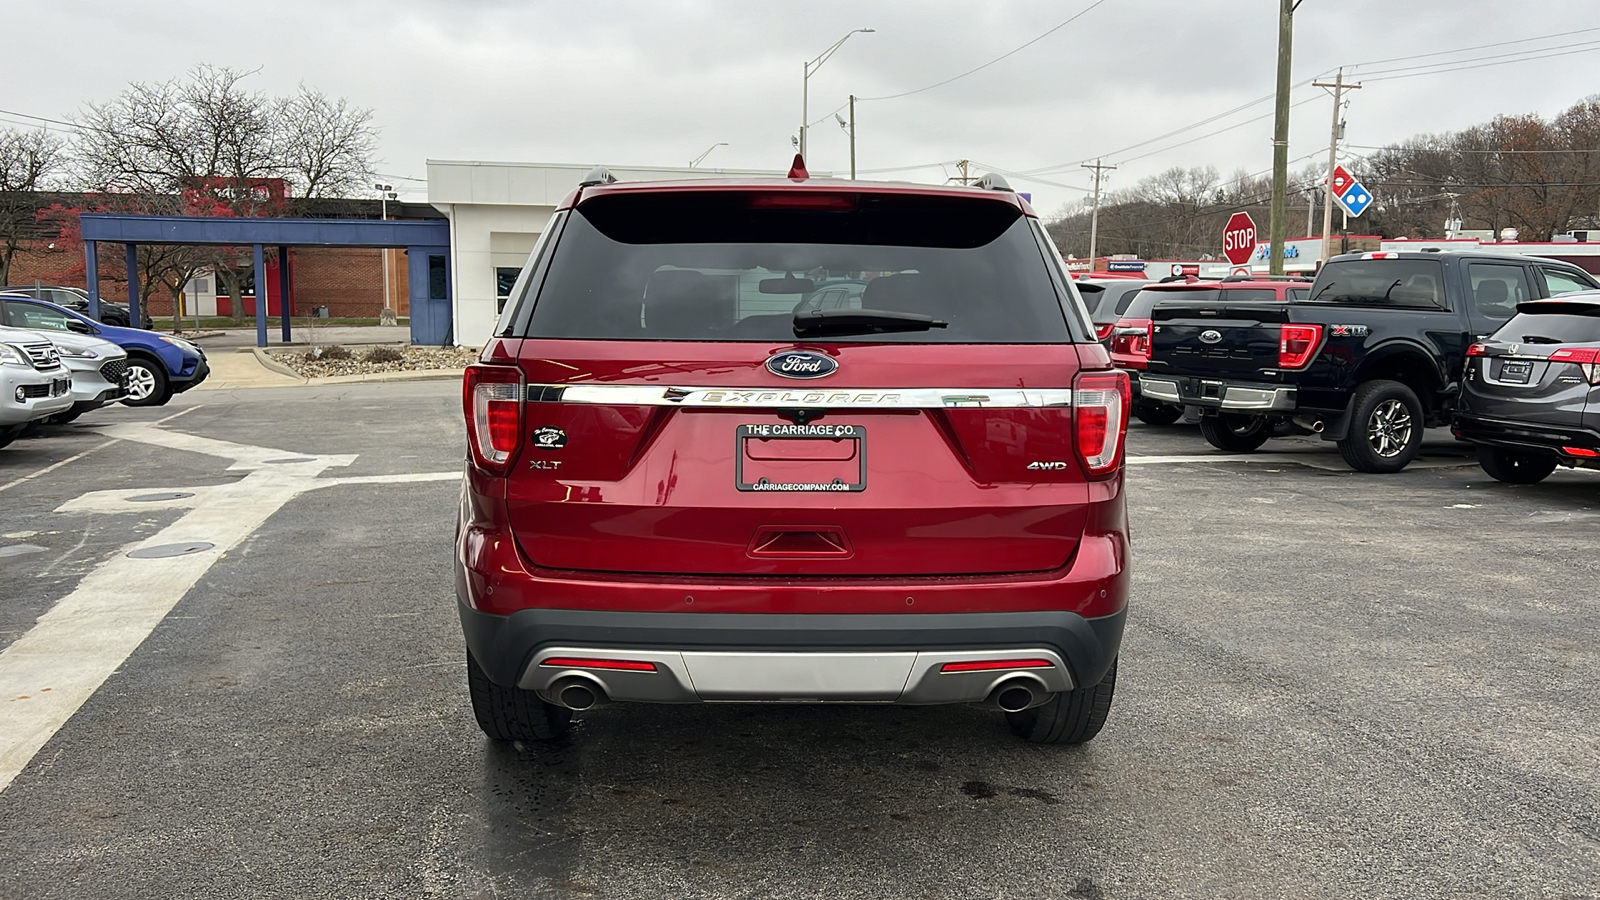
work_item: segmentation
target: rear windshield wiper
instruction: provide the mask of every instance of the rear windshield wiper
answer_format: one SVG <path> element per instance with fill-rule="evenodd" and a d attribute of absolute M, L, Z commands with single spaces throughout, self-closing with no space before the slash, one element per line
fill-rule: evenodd
<path fill-rule="evenodd" d="M 1337 283 L 1336 281 L 1329 281 L 1319 290 L 1307 298 L 1307 302 L 1311 302 L 1317 300 Z"/>
<path fill-rule="evenodd" d="M 796 314 L 793 319 L 793 329 L 796 336 L 865 334 L 920 331 L 948 327 L 948 322 L 921 314 L 869 309 L 832 309 L 828 310 L 813 310 Z"/>

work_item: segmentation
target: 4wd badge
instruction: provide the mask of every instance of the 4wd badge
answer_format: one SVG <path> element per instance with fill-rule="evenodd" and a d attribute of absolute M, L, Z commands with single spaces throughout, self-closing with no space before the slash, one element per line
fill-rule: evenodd
<path fill-rule="evenodd" d="M 535 448 L 545 450 L 555 450 L 563 448 L 567 442 L 567 435 L 562 429 L 551 426 L 545 426 L 534 430 L 532 434 L 532 443 Z"/>

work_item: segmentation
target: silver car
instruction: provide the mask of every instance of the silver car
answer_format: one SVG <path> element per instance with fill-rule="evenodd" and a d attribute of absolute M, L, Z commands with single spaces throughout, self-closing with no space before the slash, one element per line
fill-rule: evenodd
<path fill-rule="evenodd" d="M 56 423 L 70 422 L 82 414 L 123 398 L 127 395 L 128 359 L 126 352 L 116 344 L 101 338 L 67 332 L 51 332 L 48 337 L 55 345 L 62 363 L 72 372 L 71 396 L 74 402 L 69 410 L 52 416 L 49 421 Z"/>
<path fill-rule="evenodd" d="M 17 438 L 30 422 L 67 411 L 73 405 L 70 370 L 61 364 L 55 345 L 47 337 L 30 331 L 0 327 L 0 446 L 5 446 Z"/>

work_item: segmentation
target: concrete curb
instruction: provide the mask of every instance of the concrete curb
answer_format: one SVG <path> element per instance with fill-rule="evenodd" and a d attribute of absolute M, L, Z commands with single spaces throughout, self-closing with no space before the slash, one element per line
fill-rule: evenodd
<path fill-rule="evenodd" d="M 309 379 L 306 383 L 312 386 L 323 385 L 425 381 L 458 381 L 463 377 L 464 369 L 453 370 L 424 370 L 372 373 L 343 376 L 326 376 Z"/>
<path fill-rule="evenodd" d="M 275 360 L 263 348 L 240 348 L 238 352 L 248 352 L 253 354 L 258 362 L 265 368 L 275 373 L 287 376 L 306 383 L 307 379 L 288 366 Z"/>

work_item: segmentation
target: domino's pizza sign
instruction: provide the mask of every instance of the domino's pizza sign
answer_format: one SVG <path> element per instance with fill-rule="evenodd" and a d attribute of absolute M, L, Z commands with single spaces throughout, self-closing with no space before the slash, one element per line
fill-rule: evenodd
<path fill-rule="evenodd" d="M 1329 182 L 1331 192 L 1337 202 L 1353 217 L 1359 217 L 1372 202 L 1370 193 L 1344 166 L 1335 166 Z"/>

